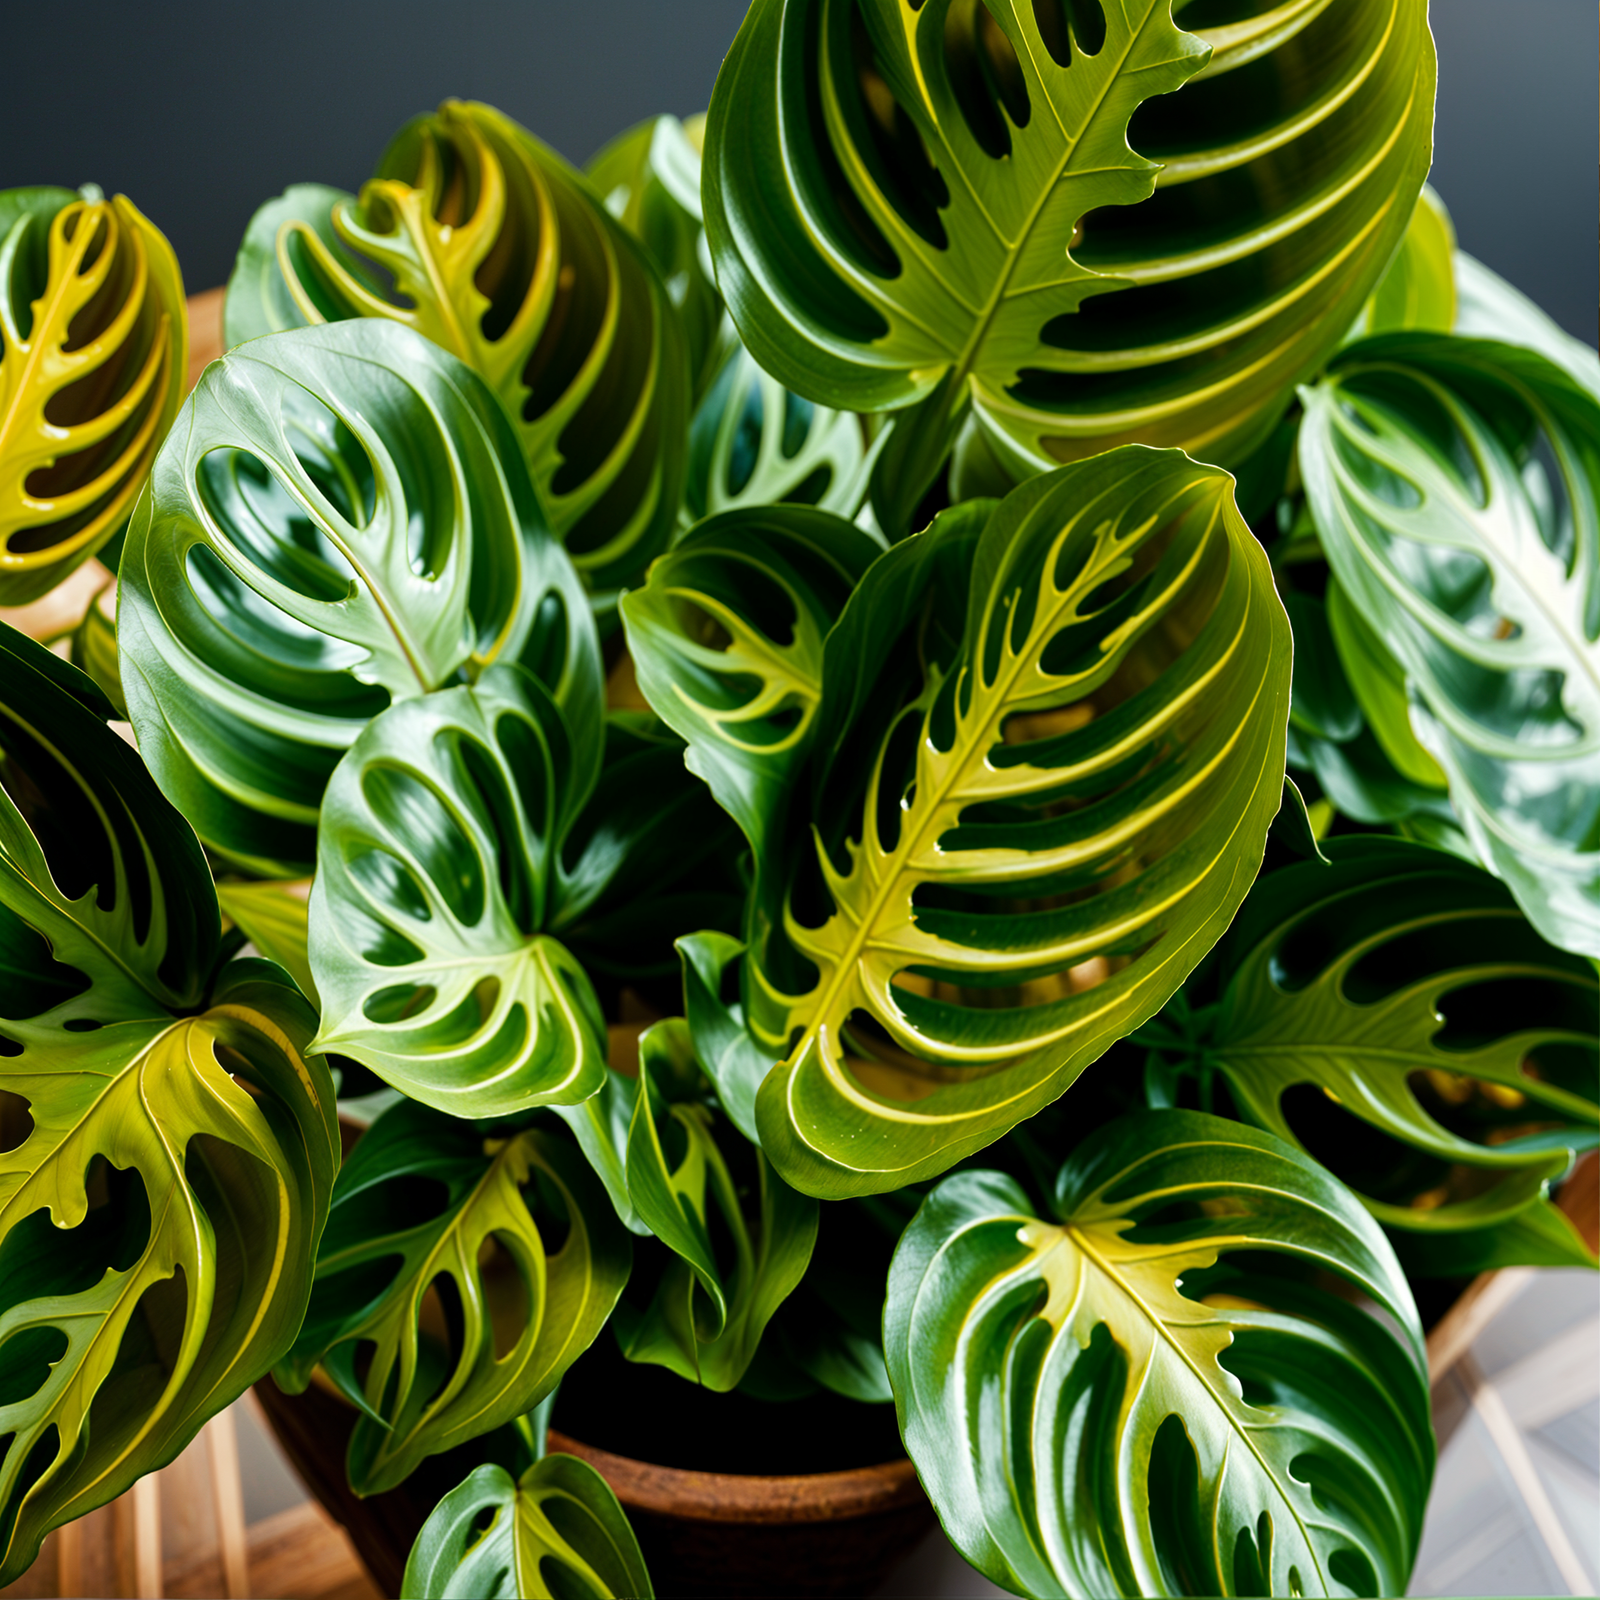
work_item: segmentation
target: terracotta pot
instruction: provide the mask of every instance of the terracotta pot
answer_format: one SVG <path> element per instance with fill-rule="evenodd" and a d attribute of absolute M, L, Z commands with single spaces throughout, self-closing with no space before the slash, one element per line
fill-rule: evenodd
<path fill-rule="evenodd" d="M 846 1471 L 788 1476 L 749 1476 L 657 1467 L 595 1449 L 552 1430 L 549 1445 L 590 1461 L 615 1491 L 638 1537 L 658 1596 L 861 1596 L 875 1590 L 933 1526 L 935 1518 L 908 1459 Z"/>
<path fill-rule="evenodd" d="M 934 1525 L 934 1516 L 908 1459 L 844 1471 L 785 1476 L 725 1474 L 655 1466 L 592 1448 L 552 1429 L 549 1446 L 589 1460 L 612 1486 L 635 1529 L 658 1596 L 860 1596 L 876 1588 Z M 469 1449 L 428 1459 L 400 1488 L 362 1500 L 346 1482 L 343 1460 L 356 1413 L 342 1400 L 314 1386 L 300 1396 L 287 1396 L 266 1378 L 255 1391 L 284 1451 L 319 1502 L 345 1529 L 376 1583 L 387 1595 L 397 1595 L 411 1543 L 437 1500 L 480 1459 Z"/>

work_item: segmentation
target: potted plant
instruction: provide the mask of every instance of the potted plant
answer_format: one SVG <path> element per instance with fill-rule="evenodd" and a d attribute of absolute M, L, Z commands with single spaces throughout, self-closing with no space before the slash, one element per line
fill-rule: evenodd
<path fill-rule="evenodd" d="M 1220 10 L 1159 0 L 755 0 L 702 119 L 632 129 L 580 173 L 491 107 L 451 102 L 403 128 L 358 196 L 299 184 L 253 217 L 226 294 L 224 349 L 186 400 L 182 285 L 166 244 L 125 199 L 33 189 L 0 194 L 0 604 L 30 602 L 95 557 L 116 574 L 115 620 L 97 603 L 49 648 L 8 627 L 0 647 L 0 1583 L 26 1569 L 46 1531 L 123 1491 L 253 1383 L 310 1483 L 403 1594 L 861 1593 L 934 1514 L 973 1566 L 1020 1594 L 1402 1593 L 1434 1466 L 1422 1321 L 1474 1272 L 1595 1259 L 1550 1192 L 1597 1138 L 1600 360 L 1455 246 L 1428 174 L 1435 63 L 1423 0 Z"/>

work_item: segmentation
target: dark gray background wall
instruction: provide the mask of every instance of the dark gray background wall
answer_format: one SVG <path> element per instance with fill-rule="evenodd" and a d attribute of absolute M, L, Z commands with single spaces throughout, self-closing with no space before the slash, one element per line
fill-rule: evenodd
<path fill-rule="evenodd" d="M 6 88 L 0 103 L 0 185 L 92 182 L 128 193 L 172 239 L 191 290 L 225 282 L 238 241 L 254 207 L 293 181 L 315 179 L 355 190 L 401 122 L 452 94 L 500 105 L 576 162 L 584 160 L 612 134 L 649 114 L 702 109 L 746 0 L 270 0 L 5 0 Z M 1591 0 L 1431 0 L 1440 64 L 1435 183 L 1453 212 L 1462 244 L 1537 299 L 1573 333 L 1596 341 L 1600 202 L 1597 198 L 1597 12 Z"/>

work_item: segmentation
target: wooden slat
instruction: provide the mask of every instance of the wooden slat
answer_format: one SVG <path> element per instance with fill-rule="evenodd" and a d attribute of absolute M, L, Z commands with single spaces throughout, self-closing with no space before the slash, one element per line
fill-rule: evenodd
<path fill-rule="evenodd" d="M 164 1600 L 162 1560 L 160 1473 L 152 1473 L 137 1481 L 132 1490 L 133 1508 L 133 1543 L 134 1593 L 138 1600 Z"/>
<path fill-rule="evenodd" d="M 1589 1593 L 1588 1575 L 1556 1510 L 1522 1434 L 1511 1417 L 1497 1388 L 1482 1375 L 1470 1353 L 1460 1358 L 1454 1377 L 1469 1397 L 1551 1557 L 1573 1596 Z"/>
<path fill-rule="evenodd" d="M 211 1419 L 206 1427 L 216 1531 L 224 1582 L 223 1591 L 229 1600 L 246 1600 L 250 1593 L 249 1561 L 236 1428 L 232 1410 L 224 1410 Z"/>
<path fill-rule="evenodd" d="M 315 1502 L 308 1502 L 250 1526 L 250 1559 L 253 1584 L 258 1595 L 292 1597 L 296 1600 L 381 1600 L 380 1590 L 372 1583 L 344 1532 Z"/>

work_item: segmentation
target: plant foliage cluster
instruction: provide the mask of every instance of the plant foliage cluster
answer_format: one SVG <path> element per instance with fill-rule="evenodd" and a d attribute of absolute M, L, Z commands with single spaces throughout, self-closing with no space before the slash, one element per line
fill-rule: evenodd
<path fill-rule="evenodd" d="M 1026 1596 L 1403 1593 L 1416 1552 L 1434 1455 L 1417 1282 L 1512 1264 L 1594 1264 L 1550 1190 L 1600 1137 L 1600 360 L 1456 247 L 1428 174 L 1435 66 L 1424 0 L 754 0 L 704 117 L 635 127 L 578 171 L 497 110 L 453 101 L 402 128 L 358 195 L 301 183 L 255 213 L 226 293 L 225 351 L 185 397 L 186 305 L 171 249 L 126 198 L 39 188 L 0 193 L 0 605 L 24 607 L 97 557 L 114 594 L 50 637 L 0 632 L 0 1583 L 26 1569 L 45 1534 L 166 1462 L 252 1381 L 332 1385 L 355 1411 L 348 1480 L 371 1495 L 464 1445 L 483 1463 L 441 1500 L 406 1569 L 408 1595 L 648 1594 L 637 1542 L 603 1479 L 542 1445 L 552 1395 L 597 1337 L 690 1383 L 783 1404 L 822 1390 L 887 1406 L 951 1540 L 990 1579 Z"/>

